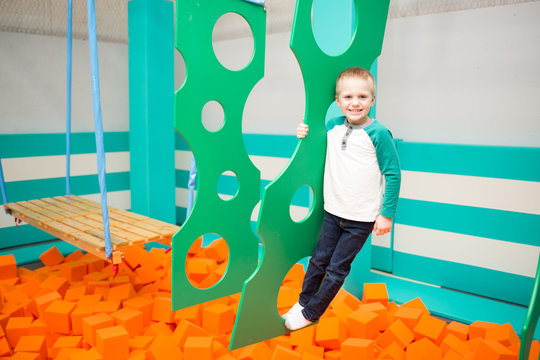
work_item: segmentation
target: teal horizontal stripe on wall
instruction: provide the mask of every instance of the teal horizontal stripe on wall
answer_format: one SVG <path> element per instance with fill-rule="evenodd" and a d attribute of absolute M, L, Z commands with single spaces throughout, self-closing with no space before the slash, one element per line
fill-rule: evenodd
<path fill-rule="evenodd" d="M 462 264 L 398 252 L 394 252 L 393 274 L 399 276 L 470 293 L 525 306 L 529 304 L 534 282 L 533 278 Z"/>
<path fill-rule="evenodd" d="M 540 232 L 540 215 L 513 212 L 491 209 L 430 202 L 400 198 L 396 215 L 396 223 L 407 225 L 475 236 L 537 246 L 538 242 L 537 236 Z"/>
<path fill-rule="evenodd" d="M 41 254 L 49 249 L 54 246 L 65 256 L 66 256 L 78 249 L 78 248 L 66 242 L 60 241 L 56 241 L 54 242 L 50 242 L 37 244 L 30 246 L 13 249 L 4 252 L 0 250 L 0 256 L 6 254 L 13 254 L 15 258 L 17 264 L 20 265 L 38 262 Z"/>
<path fill-rule="evenodd" d="M 295 135 L 277 135 L 255 134 L 243 134 L 244 144 L 249 155 L 291 158 L 298 143 L 298 140 Z M 191 151 L 191 149 L 182 136 L 177 132 L 175 145 L 176 150 Z"/>
<path fill-rule="evenodd" d="M 175 176 L 176 182 L 176 187 L 181 188 L 185 188 L 187 189 L 189 178 L 189 171 L 187 170 L 182 170 L 176 169 L 176 178 Z"/>
<path fill-rule="evenodd" d="M 176 214 L 177 224 L 179 225 L 184 223 L 186 219 L 187 208 L 177 206 L 176 209 Z"/>
<path fill-rule="evenodd" d="M 372 245 L 372 261 L 371 268 L 387 272 L 392 272 L 392 249 L 389 248 Z"/>
<path fill-rule="evenodd" d="M 24 245 L 50 240 L 55 238 L 55 237 L 36 228 L 30 225 L 20 225 L 18 228 L 13 221 L 13 226 L 5 228 L 0 228 L 0 249 L 2 249 Z"/>
<path fill-rule="evenodd" d="M 540 156 L 540 148 L 464 145 L 403 142 L 397 143 L 402 170 L 417 171 L 450 174 L 475 176 L 532 181 L 540 181 L 540 166 L 538 160 Z"/>
<path fill-rule="evenodd" d="M 51 134 L 0 134 L 0 158 L 6 158 L 59 155 L 65 155 L 65 134 L 61 133 L 55 133 Z M 72 133 L 71 140 L 71 153 L 75 154 L 96 153 L 95 138 L 95 134 L 91 132 L 87 133 Z M 104 135 L 105 152 L 112 152 L 129 151 L 129 132 L 106 132 Z"/>
<path fill-rule="evenodd" d="M 10 182 L 6 183 L 6 190 L 9 201 L 14 202 L 29 200 L 55 196 L 61 196 L 65 195 L 65 178 L 53 178 L 49 179 L 30 180 Z M 71 177 L 71 193 L 75 195 L 94 194 L 99 192 L 98 175 L 86 175 L 82 176 Z M 130 190 L 129 175 L 128 171 L 119 173 L 110 173 L 106 175 L 107 192 Z"/>

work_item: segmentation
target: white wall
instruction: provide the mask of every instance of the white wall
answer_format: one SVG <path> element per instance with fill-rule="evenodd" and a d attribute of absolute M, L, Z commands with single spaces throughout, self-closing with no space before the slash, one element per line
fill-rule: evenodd
<path fill-rule="evenodd" d="M 523 146 L 540 146 L 540 112 L 535 105 L 540 97 L 540 1 L 527 3 L 393 19 L 389 20 L 379 65 L 378 118 L 392 130 L 395 137 L 410 141 Z M 63 132 L 65 125 L 65 38 L 0 32 L 0 133 Z M 244 117 L 243 131 L 247 133 L 292 134 L 303 116 L 305 103 L 301 73 L 295 58 L 288 46 L 290 33 L 270 33 L 267 38 L 265 78 L 256 85 L 247 101 Z M 105 131 L 127 131 L 129 127 L 128 104 L 127 44 L 99 42 L 103 118 Z M 93 126 L 87 41 L 74 40 L 73 113 L 73 131 L 93 131 Z M 246 47 L 245 39 L 219 41 L 216 45 L 233 58 Z M 183 79 L 181 56 L 177 56 L 177 88 Z"/>
<path fill-rule="evenodd" d="M 66 107 L 66 38 L 16 33 L 0 32 L 0 133 L 6 134 L 19 133 L 48 133 L 65 131 Z M 129 127 L 128 90 L 128 53 L 126 44 L 99 42 L 98 47 L 102 112 L 104 131 L 127 131 Z M 94 131 L 88 41 L 73 40 L 72 113 L 72 132 Z"/>
<path fill-rule="evenodd" d="M 394 136 L 409 141 L 518 146 L 540 146 L 540 111 L 538 105 L 540 93 L 540 2 L 518 4 L 389 20 L 379 64 L 378 119 L 392 129 Z"/>

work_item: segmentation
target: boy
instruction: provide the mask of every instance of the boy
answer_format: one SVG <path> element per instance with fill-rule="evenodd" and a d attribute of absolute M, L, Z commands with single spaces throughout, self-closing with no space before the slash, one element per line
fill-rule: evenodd
<path fill-rule="evenodd" d="M 353 67 L 341 72 L 336 81 L 336 103 L 344 115 L 330 120 L 327 125 L 327 147 L 324 178 L 324 206 L 325 214 L 319 240 L 313 253 L 304 279 L 299 300 L 284 316 L 286 328 L 296 330 L 304 327 L 319 319 L 339 290 L 350 271 L 350 265 L 372 231 L 379 235 L 390 232 L 399 194 L 401 176 L 398 157 L 390 131 L 377 121 L 367 116 L 375 100 L 375 82 L 371 73 L 363 68 Z M 308 133 L 308 125 L 301 123 L 297 129 L 297 138 L 304 138 Z"/>

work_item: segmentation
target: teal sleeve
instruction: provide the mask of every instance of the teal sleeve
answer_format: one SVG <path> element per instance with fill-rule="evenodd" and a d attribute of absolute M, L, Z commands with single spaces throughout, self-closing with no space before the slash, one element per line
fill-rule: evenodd
<path fill-rule="evenodd" d="M 369 131 L 368 132 L 374 144 L 377 158 L 380 170 L 385 179 L 385 189 L 383 197 L 383 202 L 381 210 L 381 215 L 392 218 L 394 218 L 397 206 L 399 196 L 401 181 L 401 173 L 399 159 L 392 135 L 389 130 L 383 126 L 378 124 L 375 128 L 373 132 Z"/>

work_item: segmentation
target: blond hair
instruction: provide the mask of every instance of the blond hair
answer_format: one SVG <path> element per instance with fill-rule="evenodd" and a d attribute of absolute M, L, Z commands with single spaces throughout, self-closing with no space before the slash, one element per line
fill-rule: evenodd
<path fill-rule="evenodd" d="M 363 68 L 359 67 L 352 67 L 342 71 L 340 75 L 336 78 L 336 96 L 338 96 L 340 92 L 340 84 L 342 79 L 349 78 L 360 78 L 367 81 L 371 84 L 372 89 L 371 90 L 373 96 L 375 96 L 376 89 L 375 86 L 375 80 L 372 74 L 367 70 Z"/>

